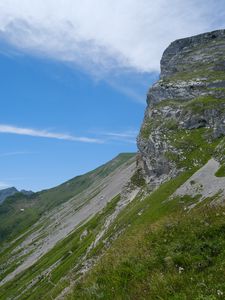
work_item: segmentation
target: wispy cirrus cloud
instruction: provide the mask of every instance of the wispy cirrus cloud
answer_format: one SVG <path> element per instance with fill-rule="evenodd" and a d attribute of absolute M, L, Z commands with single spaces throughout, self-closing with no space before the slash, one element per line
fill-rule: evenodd
<path fill-rule="evenodd" d="M 56 1 L 50 0 L 32 0 L 32 6 L 30 0 L 0 0 L 0 38 L 23 50 L 39 55 L 43 55 L 76 65 L 87 71 L 104 77 L 107 72 L 114 73 L 117 69 L 130 68 L 140 72 L 150 72 L 159 70 L 159 61 L 163 51 L 168 44 L 175 39 L 191 35 L 225 26 L 224 0 L 191 0 L 187 1 L 173 0 L 159 0 L 155 1 L 143 0 L 82 0 L 60 0 Z"/>
<path fill-rule="evenodd" d="M 24 128 L 10 125 L 0 124 L 0 133 L 12 134 L 30 136 L 34 137 L 38 137 L 54 139 L 72 141 L 76 142 L 89 143 L 102 143 L 103 141 L 99 139 L 95 138 L 83 137 L 79 137 L 68 134 L 60 133 L 56 133 L 50 132 L 46 130 L 40 130 L 29 128 Z"/>
<path fill-rule="evenodd" d="M 100 130 L 96 131 L 89 131 L 95 137 L 79 137 L 68 134 L 51 132 L 46 130 L 39 130 L 31 128 L 27 128 L 15 126 L 10 125 L 0 124 L 0 134 L 11 134 L 28 136 L 35 137 L 55 139 L 86 143 L 94 143 L 98 144 L 107 143 L 113 141 L 117 141 L 125 143 L 129 143 L 136 144 L 136 138 L 138 134 L 138 130 L 131 130 L 119 131 L 117 132 Z M 16 151 L 14 152 L 10 152 L 0 153 L 0 157 L 34 154 L 34 152 L 24 151 Z"/>
<path fill-rule="evenodd" d="M 125 131 L 116 132 L 110 131 L 98 131 L 94 132 L 94 133 L 106 142 L 110 142 L 114 141 L 131 144 L 136 144 L 136 138 L 138 134 L 138 131 L 136 130 L 127 130 Z"/>
<path fill-rule="evenodd" d="M 10 156 L 25 155 L 34 154 L 34 152 L 24 151 L 17 151 L 13 152 L 10 152 L 0 153 L 0 157 L 6 157 Z"/>

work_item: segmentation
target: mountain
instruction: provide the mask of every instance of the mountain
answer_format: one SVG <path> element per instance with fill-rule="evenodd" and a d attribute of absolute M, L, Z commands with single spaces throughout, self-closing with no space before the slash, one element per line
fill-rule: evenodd
<path fill-rule="evenodd" d="M 19 280 L 15 275 L 23 276 L 23 271 L 31 267 L 37 261 L 41 261 L 41 258 L 46 259 L 46 255 L 51 255 L 52 249 L 62 240 L 75 231 L 80 232 L 88 223 L 89 231 L 83 229 L 83 237 L 79 237 L 79 241 L 84 241 L 80 247 L 77 240 L 73 250 L 69 250 L 64 245 L 63 250 L 67 256 L 68 251 L 76 251 L 76 247 L 79 254 L 88 250 L 95 237 L 96 233 L 95 227 L 101 227 L 109 212 L 113 210 L 118 203 L 117 214 L 129 201 L 129 199 L 120 200 L 119 195 L 125 185 L 132 175 L 135 169 L 136 161 L 135 154 L 124 153 L 119 155 L 113 160 L 91 172 L 74 178 L 57 187 L 34 194 L 30 197 L 22 194 L 16 194 L 6 200 L 0 208 L 0 215 L 1 219 L 0 228 L 1 253 L 0 260 L 1 269 L 0 274 L 1 281 L 0 286 L 11 279 Z M 55 266 L 57 266 L 58 254 L 52 257 Z M 0 299 L 5 296 L 0 294 Z M 36 275 L 33 271 L 31 276 Z M 48 263 L 53 264 L 50 259 Z M 135 197 L 132 193 L 130 197 Z"/>
<path fill-rule="evenodd" d="M 0 191 L 0 204 L 3 203 L 6 198 L 13 195 L 19 191 L 14 187 L 10 187 L 12 188 L 8 188 L 1 190 Z"/>
<path fill-rule="evenodd" d="M 221 137 L 225 134 L 225 56 L 224 52 L 225 46 L 225 30 L 217 31 L 175 41 L 166 49 L 161 60 L 161 71 L 160 80 L 152 86 L 148 94 L 147 99 L 148 106 L 145 113 L 145 116 L 138 139 L 138 147 L 140 151 L 142 167 L 149 182 L 156 183 L 160 183 L 176 176 L 183 170 L 194 166 L 198 168 L 202 166 L 212 154 Z"/>
<path fill-rule="evenodd" d="M 32 191 L 28 191 L 24 190 L 18 191 L 15 187 L 11 187 L 9 188 L 5 188 L 7 189 L 0 190 L 0 204 L 2 204 L 7 198 L 12 196 L 16 194 L 17 193 L 21 193 L 25 195 L 32 195 L 33 193 Z"/>
<path fill-rule="evenodd" d="M 165 51 L 162 58 L 160 79 L 150 88 L 147 98 L 147 106 L 137 142 L 139 152 L 135 154 L 122 154 L 106 164 L 91 172 L 73 179 L 55 188 L 34 194 L 29 197 L 16 194 L 5 201 L 0 207 L 0 299 L 129 299 L 224 299 L 225 291 L 224 275 L 225 269 L 225 240 L 224 236 L 225 222 L 225 47 L 225 29 L 174 41 Z"/>

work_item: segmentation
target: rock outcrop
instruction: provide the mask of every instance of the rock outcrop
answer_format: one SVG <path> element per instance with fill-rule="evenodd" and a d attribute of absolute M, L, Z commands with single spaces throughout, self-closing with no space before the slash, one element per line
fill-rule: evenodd
<path fill-rule="evenodd" d="M 172 43 L 165 51 L 161 60 L 161 73 L 159 81 L 152 86 L 147 96 L 147 107 L 143 123 L 137 141 L 140 154 L 139 163 L 144 171 L 147 180 L 153 185 L 161 183 L 167 179 L 175 176 L 179 173 L 181 169 L 188 168 L 189 164 L 200 166 L 202 162 L 201 152 L 201 148 L 211 145 L 222 136 L 225 135 L 225 29 L 203 34 L 188 38 L 178 40 Z"/>

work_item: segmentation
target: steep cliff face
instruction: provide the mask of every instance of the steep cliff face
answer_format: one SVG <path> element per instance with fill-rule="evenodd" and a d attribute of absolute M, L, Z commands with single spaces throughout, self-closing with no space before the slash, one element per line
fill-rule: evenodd
<path fill-rule="evenodd" d="M 161 60 L 161 73 L 159 81 L 154 84 L 147 95 L 147 107 L 143 123 L 138 138 L 138 146 L 140 153 L 140 157 L 139 162 L 143 169 L 148 181 L 153 184 L 158 184 L 167 179 L 176 176 L 181 170 L 186 169 L 192 166 L 200 167 L 213 154 L 220 139 L 225 133 L 225 29 L 203 34 L 175 41 L 166 49 Z"/>

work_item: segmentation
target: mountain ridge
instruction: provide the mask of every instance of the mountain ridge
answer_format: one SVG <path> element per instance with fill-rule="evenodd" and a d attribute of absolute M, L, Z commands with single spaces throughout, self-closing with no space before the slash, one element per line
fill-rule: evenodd
<path fill-rule="evenodd" d="M 13 196 L 17 193 L 20 193 L 24 195 L 28 195 L 28 196 L 33 194 L 33 192 L 31 191 L 22 190 L 20 191 L 14 187 L 10 187 L 8 188 L 7 188 L 0 190 L 0 205 L 9 197 Z"/>
<path fill-rule="evenodd" d="M 0 254 L 0 299 L 38 300 L 43 299 L 91 299 L 187 299 L 202 300 L 223 299 L 225 292 L 224 276 L 225 244 L 224 234 L 225 222 L 224 216 L 225 182 L 225 30 L 221 30 L 175 41 L 165 50 L 161 63 L 162 76 L 149 90 L 144 118 L 137 140 L 139 153 L 121 155 L 99 168 L 56 187 L 33 195 L 33 207 L 27 207 L 24 212 L 28 220 L 17 232 L 14 225 L 20 224 L 25 219 L 15 219 L 11 225 L 13 234 L 8 233 L 2 240 Z M 0 210 L 0 216 L 16 216 L 17 209 L 7 212 L 7 206 L 12 204 L 8 198 Z M 4 233 L 4 229 L 0 223 L 0 233 Z"/>

